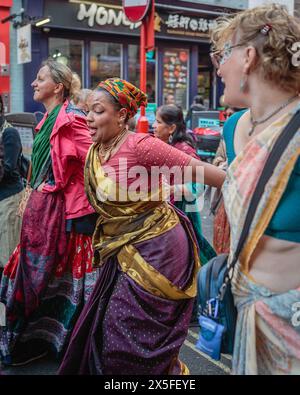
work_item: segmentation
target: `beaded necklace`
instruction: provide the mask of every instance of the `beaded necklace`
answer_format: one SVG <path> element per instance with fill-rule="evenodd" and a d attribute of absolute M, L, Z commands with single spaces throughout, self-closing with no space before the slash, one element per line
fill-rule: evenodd
<path fill-rule="evenodd" d="M 250 121 L 252 126 L 248 133 L 248 134 L 250 137 L 253 133 L 257 125 L 261 124 L 265 122 L 271 118 L 278 112 L 282 110 L 284 108 L 299 96 L 297 95 L 294 96 L 290 98 L 273 111 L 272 113 L 268 115 L 264 118 L 260 120 L 254 120 L 250 111 Z"/>
<path fill-rule="evenodd" d="M 98 150 L 99 158 L 101 163 L 107 162 L 109 159 L 111 155 L 112 151 L 127 133 L 127 129 L 125 128 L 124 128 L 121 133 L 116 136 L 112 139 L 108 145 L 104 146 L 103 143 L 100 143 Z M 102 157 L 103 159 L 103 160 L 101 159 Z"/>

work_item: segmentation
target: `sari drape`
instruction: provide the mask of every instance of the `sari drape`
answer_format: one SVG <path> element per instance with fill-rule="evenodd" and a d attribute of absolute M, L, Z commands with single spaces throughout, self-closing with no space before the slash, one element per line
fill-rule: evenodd
<path fill-rule="evenodd" d="M 266 186 L 264 194 L 259 204 L 245 244 L 234 272 L 232 283 L 232 290 L 238 311 L 238 315 L 233 360 L 233 374 L 300 374 L 300 326 L 293 325 L 292 308 L 300 298 L 300 288 L 279 294 L 271 291 L 262 285 L 255 282 L 249 275 L 249 264 L 250 258 L 269 223 L 284 192 L 300 152 L 300 131 L 296 132 L 275 168 L 273 174 Z M 241 233 L 252 195 L 265 163 L 274 144 L 293 114 L 289 113 L 281 117 L 252 140 L 236 158 L 229 167 L 227 177 L 223 187 L 224 202 L 231 230 L 231 236 L 230 255 L 234 252 Z"/>
<path fill-rule="evenodd" d="M 190 223 L 184 215 L 166 202 L 148 199 L 136 201 L 99 201 L 97 197 L 107 195 L 116 188 L 120 193 L 121 187 L 105 175 L 97 157 L 97 146 L 92 146 L 87 157 L 85 173 L 85 185 L 88 198 L 99 216 L 93 240 L 95 251 L 94 264 L 101 267 L 100 275 L 92 296 L 79 318 L 59 372 L 63 374 L 187 374 L 187 369 L 178 359 L 178 353 L 187 333 L 194 299 L 196 295 L 196 275 L 200 265 L 197 246 L 193 230 Z"/>

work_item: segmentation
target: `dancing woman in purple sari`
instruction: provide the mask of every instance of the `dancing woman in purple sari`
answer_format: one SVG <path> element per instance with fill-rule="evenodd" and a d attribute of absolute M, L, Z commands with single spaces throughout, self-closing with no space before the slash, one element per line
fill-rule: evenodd
<path fill-rule="evenodd" d="M 141 175 L 135 173 L 134 167 L 139 166 L 144 168 L 144 181 L 151 185 L 151 171 L 154 166 L 170 168 L 175 165 L 182 172 L 187 165 L 192 166 L 194 175 L 199 166 L 204 166 L 206 182 L 220 187 L 224 178 L 223 172 L 210 165 L 203 163 L 149 135 L 131 133 L 126 130 L 126 121 L 135 115 L 139 106 L 147 101 L 145 94 L 129 83 L 115 78 L 102 82 L 89 98 L 89 112 L 87 120 L 91 136 L 94 142 L 87 157 L 85 169 L 85 186 L 89 201 L 99 215 L 93 239 L 94 255 L 94 265 L 102 268 L 96 286 L 75 327 L 59 373 L 66 374 L 188 374 L 188 368 L 178 360 L 179 351 L 187 334 L 196 290 L 196 277 L 200 265 L 197 245 L 191 225 L 185 215 L 164 200 L 161 182 L 155 190 L 148 188 L 141 199 L 133 199 L 129 192 Z"/>

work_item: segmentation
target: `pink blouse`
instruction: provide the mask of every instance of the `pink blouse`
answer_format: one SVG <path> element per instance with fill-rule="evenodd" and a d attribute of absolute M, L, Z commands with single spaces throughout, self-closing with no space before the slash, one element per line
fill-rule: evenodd
<path fill-rule="evenodd" d="M 182 171 L 184 167 L 188 165 L 192 157 L 181 151 L 163 142 L 159 139 L 147 134 L 134 133 L 129 135 L 123 144 L 119 149 L 103 166 L 105 173 L 111 178 L 115 180 L 124 186 L 128 186 L 138 179 L 141 180 L 149 186 L 148 191 L 151 185 L 151 177 L 153 177 L 153 171 L 164 166 L 170 169 L 175 165 Z"/>
<path fill-rule="evenodd" d="M 192 156 L 194 158 L 199 160 L 199 157 L 197 156 L 196 149 L 192 147 L 192 146 L 185 142 L 177 142 L 174 146 L 174 147 L 183 152 L 187 154 L 188 155 Z"/>

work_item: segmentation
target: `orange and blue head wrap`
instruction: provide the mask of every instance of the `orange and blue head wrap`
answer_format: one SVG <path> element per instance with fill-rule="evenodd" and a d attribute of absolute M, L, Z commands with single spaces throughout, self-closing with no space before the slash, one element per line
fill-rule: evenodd
<path fill-rule="evenodd" d="M 133 85 L 125 80 L 117 78 L 110 78 L 106 80 L 101 82 L 100 82 L 97 88 L 103 89 L 110 93 L 119 103 L 123 108 L 126 108 L 128 116 L 128 119 L 133 117 L 137 113 L 138 109 L 141 105 L 146 106 L 147 104 L 147 95 L 138 88 Z"/>

